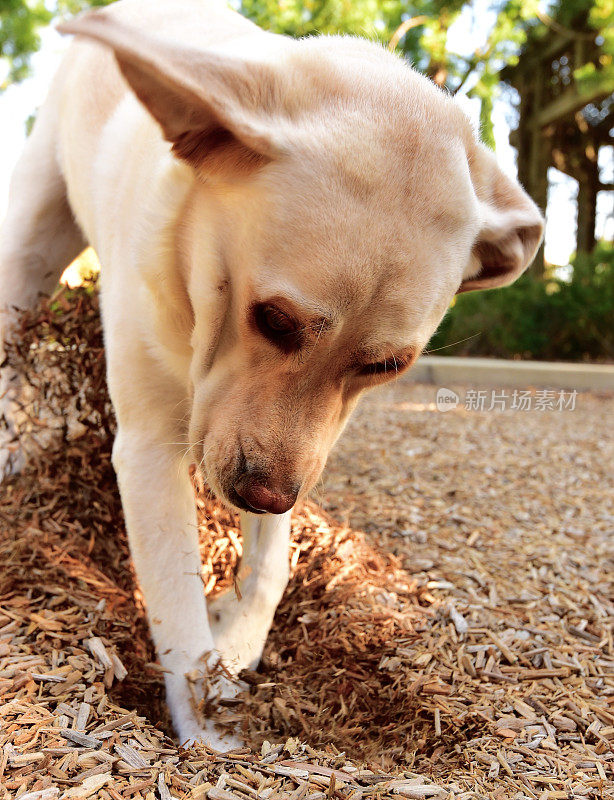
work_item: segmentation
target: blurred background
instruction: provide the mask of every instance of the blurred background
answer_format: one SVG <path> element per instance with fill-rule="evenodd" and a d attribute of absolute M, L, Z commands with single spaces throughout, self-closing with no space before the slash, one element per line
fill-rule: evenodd
<path fill-rule="evenodd" d="M 266 29 L 296 37 L 321 33 L 349 33 L 374 39 L 398 53 L 456 97 L 481 131 L 482 141 L 495 150 L 504 169 L 518 178 L 547 216 L 546 242 L 529 271 L 515 285 L 499 291 L 470 293 L 457 298 L 428 348 L 439 355 L 488 355 L 502 358 L 614 362 L 614 87 L 614 0 L 559 0 L 550 3 L 533 0 L 352 0 L 234 0 L 232 6 Z M 0 218 L 4 212 L 10 174 L 67 42 L 52 28 L 58 18 L 92 6 L 107 4 L 104 0 L 0 0 Z M 90 253 L 72 270 L 78 274 L 91 268 L 96 258 Z"/>

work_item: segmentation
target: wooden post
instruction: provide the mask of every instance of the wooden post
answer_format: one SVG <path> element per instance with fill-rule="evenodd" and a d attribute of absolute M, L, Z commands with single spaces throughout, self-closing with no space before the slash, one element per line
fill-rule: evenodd
<path fill-rule="evenodd" d="M 596 240 L 595 233 L 595 228 L 597 197 L 599 186 L 599 172 L 597 160 L 597 152 L 593 158 L 585 158 L 582 165 L 577 202 L 577 222 L 576 245 L 577 252 L 590 252 L 594 249 Z"/>
<path fill-rule="evenodd" d="M 540 111 L 543 95 L 544 72 L 540 69 L 533 82 L 533 113 L 527 121 L 530 134 L 528 138 L 527 169 L 526 179 L 527 183 L 525 187 L 544 215 L 546 215 L 548 194 L 548 176 L 549 154 L 543 131 L 540 127 L 534 124 L 534 116 Z M 542 244 L 531 266 L 531 271 L 539 278 L 544 277 L 545 267 L 544 244 Z"/>
<path fill-rule="evenodd" d="M 586 13 L 578 12 L 573 23 L 566 28 L 544 30 L 533 38 L 529 36 L 516 65 L 503 68 L 502 79 L 518 89 L 520 97 L 520 123 L 509 140 L 518 149 L 518 178 L 542 211 L 546 212 L 548 196 L 548 169 L 552 164 L 578 181 L 577 228 L 577 252 L 591 252 L 595 246 L 595 223 L 597 198 L 600 187 L 597 154 L 599 145 L 611 142 L 610 132 L 613 118 L 612 109 L 599 104 L 614 92 L 614 78 L 605 70 L 598 72 L 601 79 L 598 83 L 584 85 L 575 82 L 575 71 L 587 64 L 599 65 L 603 50 L 586 27 Z M 543 277 L 545 272 L 544 251 L 542 246 L 533 263 L 532 270 L 536 277 Z M 571 81 L 556 81 L 557 74 L 563 55 L 569 62 Z M 583 111 L 590 104 L 596 106 L 602 116 L 601 120 L 595 119 L 594 113 L 585 116 Z"/>

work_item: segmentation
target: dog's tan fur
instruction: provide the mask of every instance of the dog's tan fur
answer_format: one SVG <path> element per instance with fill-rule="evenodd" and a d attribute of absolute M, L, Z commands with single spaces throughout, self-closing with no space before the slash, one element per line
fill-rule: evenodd
<path fill-rule="evenodd" d="M 530 261 L 541 239 L 543 221 L 520 187 L 502 174 L 454 100 L 379 46 L 352 38 L 319 38 L 295 41 L 263 32 L 214 0 L 126 0 L 63 26 L 77 37 L 54 83 L 13 179 L 9 211 L 0 242 L 0 300 L 10 325 L 9 305 L 30 305 L 88 241 L 97 249 L 102 265 L 102 302 L 110 388 L 119 426 L 114 455 L 134 560 L 147 603 L 153 635 L 167 675 L 167 694 L 180 738 L 217 737 L 192 709 L 184 674 L 200 665 L 203 654 L 216 649 L 234 670 L 257 661 L 287 578 L 288 508 L 314 486 L 334 441 L 362 391 L 410 366 L 435 330 L 455 292 L 512 282 Z M 193 501 L 187 468 L 194 459 L 220 497 L 241 506 L 248 568 L 241 599 L 226 596 L 207 611 L 200 582 Z M 291 339 L 271 340 L 269 320 L 297 327 Z"/>

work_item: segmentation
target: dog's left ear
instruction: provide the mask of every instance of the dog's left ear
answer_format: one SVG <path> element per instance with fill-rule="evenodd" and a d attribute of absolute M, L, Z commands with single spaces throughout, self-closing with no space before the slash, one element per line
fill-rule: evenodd
<path fill-rule="evenodd" d="M 505 175 L 497 164 L 493 154 L 482 145 L 477 145 L 469 160 L 470 170 L 481 216 L 481 229 L 473 248 L 471 259 L 457 293 L 508 285 L 517 279 L 532 262 L 543 237 L 543 219 L 537 207 L 518 183 Z"/>
<path fill-rule="evenodd" d="M 211 50 L 193 49 L 125 24 L 110 10 L 89 12 L 58 26 L 60 32 L 86 37 L 111 48 L 126 81 L 144 106 L 159 124 L 175 155 L 202 173 L 246 174 L 269 162 L 284 150 L 280 134 L 280 109 L 275 107 L 275 101 L 282 94 L 278 90 L 279 74 L 267 64 L 249 62 L 239 57 L 226 56 Z"/>

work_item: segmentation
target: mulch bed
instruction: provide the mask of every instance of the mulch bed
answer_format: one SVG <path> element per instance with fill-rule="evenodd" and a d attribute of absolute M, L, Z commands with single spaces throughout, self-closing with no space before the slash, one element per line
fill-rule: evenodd
<path fill-rule="evenodd" d="M 104 358 L 95 291 L 62 292 L 26 317 L 8 355 L 28 383 L 19 432 L 30 459 L 23 473 L 4 480 L 0 509 L 0 796 L 39 800 L 83 797 L 130 798 L 208 797 L 220 800 L 251 798 L 525 797 L 529 798 L 614 797 L 614 615 L 611 475 L 613 398 L 581 396 L 576 412 L 546 414 L 435 412 L 434 389 L 402 382 L 365 400 L 335 452 L 317 496 L 321 504 L 308 503 L 294 513 L 290 585 L 280 605 L 259 672 L 244 674 L 245 689 L 234 704 L 217 709 L 218 724 L 241 729 L 246 749 L 222 756 L 202 746 L 184 750 L 173 740 L 164 703 L 163 681 L 148 634 L 141 597 L 132 572 L 110 454 L 114 422 L 104 383 Z M 205 592 L 230 591 L 242 549 L 237 520 L 197 484 Z"/>

